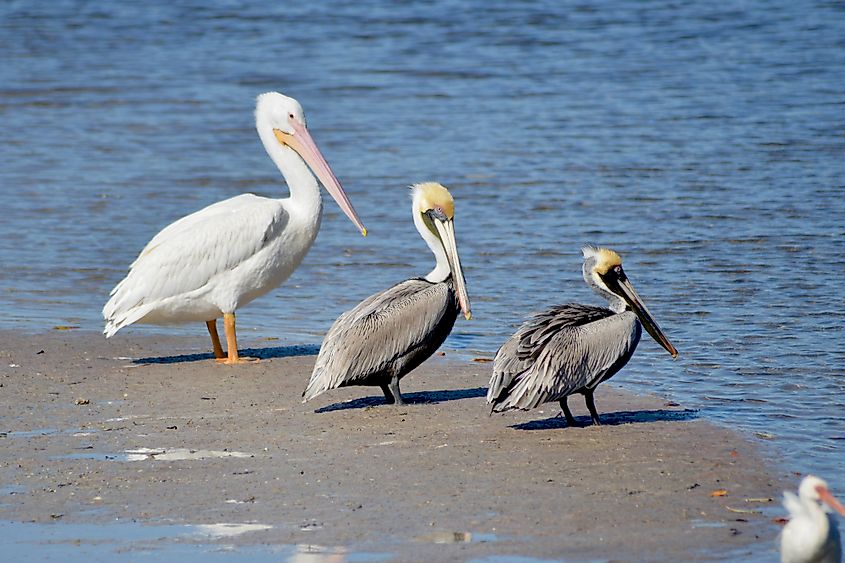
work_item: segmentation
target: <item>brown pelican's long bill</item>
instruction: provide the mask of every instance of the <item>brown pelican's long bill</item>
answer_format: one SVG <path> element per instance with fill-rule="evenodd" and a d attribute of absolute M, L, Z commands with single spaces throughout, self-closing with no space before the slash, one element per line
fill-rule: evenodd
<path fill-rule="evenodd" d="M 293 130 L 293 135 L 274 128 L 274 133 L 279 143 L 289 146 L 301 156 L 350 220 L 354 223 L 361 232 L 363 236 L 367 236 L 367 230 L 363 225 L 339 182 L 304 125 L 289 117 L 288 121 Z"/>
<path fill-rule="evenodd" d="M 433 222 L 438 232 L 441 241 L 445 250 L 456 289 L 460 306 L 467 320 L 471 319 L 471 313 L 469 300 L 462 271 L 456 243 L 453 220 L 446 218 L 442 219 L 436 218 Z"/>
<path fill-rule="evenodd" d="M 611 289 L 615 289 L 617 294 L 623 298 L 640 320 L 643 326 L 654 339 L 671 354 L 674 359 L 678 354 L 676 349 L 670 342 L 657 323 L 653 318 L 628 279 L 623 274 L 620 278 L 614 279 L 615 283 L 608 284 Z"/>

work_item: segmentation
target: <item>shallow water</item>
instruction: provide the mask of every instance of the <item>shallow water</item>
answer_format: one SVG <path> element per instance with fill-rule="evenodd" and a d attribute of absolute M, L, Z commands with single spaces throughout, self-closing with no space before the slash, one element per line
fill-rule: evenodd
<path fill-rule="evenodd" d="M 24 561 L 36 553 L 41 561 L 89 562 L 98 561 L 180 561 L 185 563 L 241 560 L 259 562 L 317 563 L 383 561 L 392 558 L 390 553 L 357 552 L 341 547 L 327 547 L 315 545 L 285 545 L 235 546 L 224 541 L 243 534 L 260 532 L 273 527 L 254 524 L 176 525 L 145 525 L 134 522 L 119 522 L 103 525 L 67 524 L 63 523 L 43 524 L 0 522 L 0 545 L 7 561 Z"/>
<path fill-rule="evenodd" d="M 285 285 L 241 311 L 242 334 L 280 337 L 284 344 L 315 345 L 336 316 L 376 290 L 431 269 L 431 256 L 411 226 L 407 184 L 434 178 L 451 187 L 457 201 L 457 231 L 474 313 L 472 322 L 459 320 L 447 345 L 467 356 L 491 355 L 526 314 L 549 304 L 573 300 L 598 303 L 581 281 L 579 246 L 589 242 L 612 246 L 623 255 L 627 273 L 681 354 L 675 362 L 649 339 L 614 383 L 671 397 L 717 421 L 738 426 L 775 445 L 790 469 L 821 473 L 845 494 L 843 396 L 845 273 L 845 9 L 840 3 L 744 2 L 711 3 L 447 2 L 434 6 L 411 3 L 362 9 L 359 3 L 336 0 L 319 4 L 95 3 L 58 0 L 50 3 L 6 2 L 0 5 L 0 118 L 0 185 L 5 211 L 0 227 L 0 327 L 44 331 L 61 324 L 96 330 L 102 303 L 146 241 L 170 221 L 213 202 L 247 191 L 282 197 L 286 188 L 258 142 L 252 123 L 253 99 L 259 92 L 278 89 L 303 101 L 311 131 L 372 234 L 364 240 L 327 197 L 322 231 L 304 263 Z M 203 333 L 203 326 L 127 330 Z"/>

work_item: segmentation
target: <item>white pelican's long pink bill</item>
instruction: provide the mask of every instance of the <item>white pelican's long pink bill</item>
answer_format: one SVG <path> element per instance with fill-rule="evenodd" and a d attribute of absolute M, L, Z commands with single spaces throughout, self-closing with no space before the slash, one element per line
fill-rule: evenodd
<path fill-rule="evenodd" d="M 361 232 L 363 236 L 367 236 L 367 230 L 362 223 L 338 180 L 325 159 L 305 126 L 290 116 L 288 121 L 294 133 L 290 134 L 277 129 L 273 130 L 278 141 L 282 144 L 288 146 L 298 153 L 309 166 L 317 177 L 347 216 Z"/>
<path fill-rule="evenodd" d="M 841 515 L 845 516 L 845 508 L 831 492 L 825 487 L 819 486 L 817 490 L 820 499 L 824 502 L 831 508 L 837 512 Z"/>

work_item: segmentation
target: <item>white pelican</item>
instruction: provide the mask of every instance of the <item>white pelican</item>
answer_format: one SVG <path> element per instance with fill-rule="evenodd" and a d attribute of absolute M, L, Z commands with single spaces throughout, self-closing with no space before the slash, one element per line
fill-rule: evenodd
<path fill-rule="evenodd" d="M 330 389 L 354 385 L 380 386 L 388 403 L 404 404 L 399 388 L 399 380 L 433 354 L 445 340 L 454 325 L 458 312 L 462 310 L 466 319 L 471 319 L 470 306 L 457 249 L 453 225 L 454 201 L 446 188 L 436 183 L 423 183 L 412 186 L 412 214 L 417 229 L 436 257 L 436 267 L 423 278 L 409 279 L 371 296 L 336 320 L 325 336 L 308 385 L 303 394 L 303 403 Z"/>
<path fill-rule="evenodd" d="M 337 179 L 308 132 L 302 108 L 296 100 L 275 92 L 258 95 L 255 115 L 257 132 L 268 154 L 284 177 L 290 190 L 290 198 L 274 199 L 245 193 L 216 203 L 180 219 L 161 230 L 143 249 L 124 279 L 116 285 L 102 311 L 106 321 L 104 333 L 108 338 L 125 326 L 135 323 L 164 324 L 205 321 L 212 340 L 214 354 L 218 361 L 233 364 L 247 360 L 238 356 L 234 311 L 274 288 L 287 279 L 300 263 L 314 241 L 321 222 L 322 200 L 315 174 L 352 222 L 366 235 L 366 231 Z M 225 358 L 217 332 L 216 318 L 223 316 L 229 356 Z"/>
<path fill-rule="evenodd" d="M 781 532 L 781 563 L 839 563 L 841 559 L 841 547 L 839 531 L 835 520 L 829 513 L 832 509 L 845 516 L 845 507 L 831 494 L 825 481 L 809 474 L 801 482 L 797 496 L 789 490 L 784 492 L 783 504 L 790 514 L 790 520 Z"/>
<path fill-rule="evenodd" d="M 546 402 L 559 401 L 568 425 L 576 423 L 567 405 L 567 397 L 575 392 L 583 394 L 594 424 L 600 424 L 593 397 L 596 387 L 619 371 L 630 359 L 640 339 L 643 324 L 653 338 L 676 358 L 677 351 L 651 316 L 624 273 L 619 255 L 612 250 L 587 246 L 583 250 L 583 278 L 594 291 L 608 300 L 609 308 L 578 304 L 564 304 L 537 315 L 523 324 L 498 351 L 493 364 L 493 372 L 487 396 L 493 411 L 498 412 L 517 408 L 527 410 Z"/>

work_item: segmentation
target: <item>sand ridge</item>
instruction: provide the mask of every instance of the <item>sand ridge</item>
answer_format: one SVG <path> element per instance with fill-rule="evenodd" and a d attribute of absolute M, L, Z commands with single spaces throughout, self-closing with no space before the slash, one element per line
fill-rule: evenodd
<path fill-rule="evenodd" d="M 533 411 L 490 415 L 484 398 L 491 365 L 436 356 L 402 380 L 408 406 L 386 406 L 378 388 L 355 387 L 331 391 L 304 405 L 300 398 L 313 366 L 313 348 L 244 339 L 263 360 L 255 365 L 223 366 L 210 361 L 203 339 L 123 334 L 107 341 L 97 334 L 71 330 L 31 335 L 0 331 L 0 443 L 3 447 L 0 474 L 6 493 L 0 500 L 0 520 L 46 522 L 106 522 L 124 518 L 146 523 L 179 523 L 212 526 L 231 522 L 258 526 L 253 531 L 225 539 L 230 545 L 317 544 L 388 554 L 395 560 L 449 560 L 501 555 L 574 560 L 670 560 L 748 558 L 753 554 L 775 559 L 776 517 L 785 477 L 744 436 L 703 420 L 696 412 L 653 397 L 636 396 L 604 384 L 595 395 L 604 426 L 567 429 L 554 403 Z M 578 396 L 569 402 L 580 422 L 590 421 Z"/>

